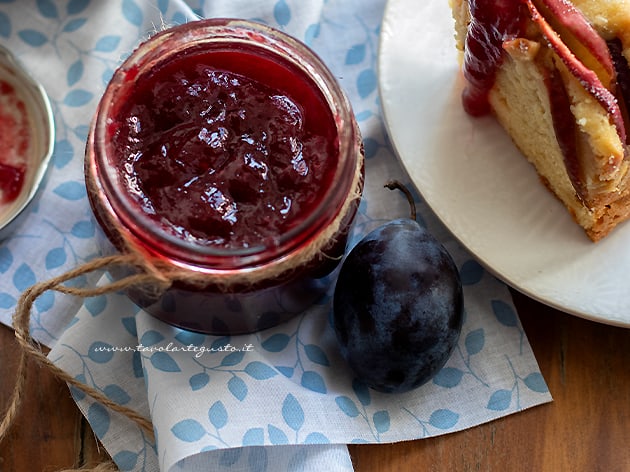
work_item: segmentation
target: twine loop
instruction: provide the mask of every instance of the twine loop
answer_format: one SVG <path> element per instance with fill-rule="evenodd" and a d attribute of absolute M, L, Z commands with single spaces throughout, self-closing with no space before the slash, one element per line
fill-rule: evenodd
<path fill-rule="evenodd" d="M 30 320 L 33 304 L 42 294 L 50 290 L 70 295 L 86 298 L 119 291 L 142 285 L 150 285 L 161 291 L 168 289 L 173 282 L 169 277 L 138 254 L 132 253 L 101 257 L 93 260 L 51 279 L 35 284 L 24 291 L 19 299 L 12 319 L 15 337 L 20 347 L 15 385 L 8 406 L 0 423 L 0 442 L 6 437 L 18 414 L 22 403 L 26 383 L 28 362 L 32 361 L 45 368 L 58 379 L 83 392 L 104 406 L 125 416 L 135 423 L 153 439 L 154 433 L 151 421 L 130 408 L 116 403 L 95 388 L 79 381 L 56 365 L 45 355 L 40 346 L 30 335 Z M 63 284 L 82 275 L 99 270 L 121 265 L 137 267 L 138 272 L 105 285 L 96 287 L 72 287 Z"/>

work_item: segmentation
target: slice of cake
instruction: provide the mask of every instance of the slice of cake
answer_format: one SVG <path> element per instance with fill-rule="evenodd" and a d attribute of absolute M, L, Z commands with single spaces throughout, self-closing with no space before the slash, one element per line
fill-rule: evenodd
<path fill-rule="evenodd" d="M 534 166 L 542 181 L 563 203 L 576 221 L 594 242 L 603 238 L 617 225 L 630 217 L 630 121 L 628 117 L 630 106 L 630 3 L 626 0 L 464 0 L 452 0 L 456 41 L 463 54 L 462 67 L 467 84 L 462 96 L 464 109 L 472 115 L 494 114 L 516 145 Z"/>

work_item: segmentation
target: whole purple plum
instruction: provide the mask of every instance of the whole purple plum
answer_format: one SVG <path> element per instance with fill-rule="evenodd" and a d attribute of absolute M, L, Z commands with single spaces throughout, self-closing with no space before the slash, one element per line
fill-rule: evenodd
<path fill-rule="evenodd" d="M 397 219 L 381 226 L 370 233 L 353 248 L 342 265 L 334 294 L 333 309 L 334 328 L 344 357 L 360 381 L 377 391 L 401 393 L 416 388 L 430 380 L 446 363 L 458 341 L 463 321 L 463 292 L 457 267 L 447 250 L 425 229 L 412 219 Z"/>

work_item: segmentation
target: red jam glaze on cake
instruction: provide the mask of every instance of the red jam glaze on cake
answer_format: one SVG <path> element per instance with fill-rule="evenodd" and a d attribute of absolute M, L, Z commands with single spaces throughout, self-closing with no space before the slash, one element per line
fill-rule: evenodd
<path fill-rule="evenodd" d="M 501 65 L 504 57 L 503 42 L 523 36 L 529 10 L 518 0 L 469 0 L 470 22 L 466 38 L 463 70 L 467 83 L 463 93 L 463 106 L 467 113 L 474 116 L 480 116 L 490 113 L 490 106 L 488 102 L 488 94 L 494 83 L 497 70 Z"/>
<path fill-rule="evenodd" d="M 332 183 L 338 147 L 334 118 L 316 86 L 301 73 L 275 61 L 242 50 L 206 52 L 174 58 L 163 66 L 141 77 L 133 77 L 136 71 L 130 70 L 126 79 L 135 81 L 133 94 L 118 111 L 108 127 L 120 176 L 129 195 L 143 211 L 177 237 L 199 244 L 224 249 L 248 248 L 287 232 L 306 218 L 320 202 L 325 191 Z"/>
<path fill-rule="evenodd" d="M 618 101 L 625 123 L 630 123 L 630 64 L 625 58 L 622 51 L 623 50 L 621 42 L 618 38 L 606 41 L 614 64 L 616 75 L 616 79 L 618 90 Z M 630 145 L 630 133 L 626 133 L 626 144 Z"/>
<path fill-rule="evenodd" d="M 19 195 L 23 187 L 26 168 L 26 161 L 30 135 L 24 103 L 17 95 L 13 86 L 4 80 L 0 80 L 0 203 L 0 207 L 14 201 Z"/>

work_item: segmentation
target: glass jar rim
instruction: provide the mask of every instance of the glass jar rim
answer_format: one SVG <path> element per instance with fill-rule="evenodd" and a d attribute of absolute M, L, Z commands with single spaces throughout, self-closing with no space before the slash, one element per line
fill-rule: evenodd
<path fill-rule="evenodd" d="M 356 126 L 349 101 L 334 76 L 317 54 L 302 42 L 274 28 L 248 20 L 221 18 L 198 20 L 160 31 L 139 46 L 116 70 L 106 89 L 97 109 L 94 131 L 95 161 L 110 204 L 117 218 L 144 244 L 154 248 L 159 241 L 159 253 L 166 251 L 166 256 L 187 263 L 237 269 L 266 263 L 283 257 L 308 243 L 338 215 L 347 199 L 347 195 L 353 191 L 351 187 L 357 164 L 352 158 L 359 152 L 354 149 L 357 145 Z M 323 189 L 319 204 L 295 226 L 260 245 L 244 248 L 218 248 L 211 245 L 202 245 L 174 235 L 155 222 L 121 191 L 117 172 L 108 163 L 107 126 L 111 116 L 115 116 L 116 97 L 123 90 L 138 76 L 178 54 L 196 51 L 203 47 L 242 48 L 251 53 L 259 53 L 295 68 L 314 85 L 329 107 L 336 130 L 337 144 L 336 168 L 328 188 Z"/>

